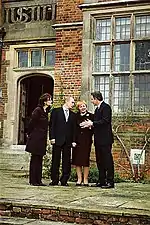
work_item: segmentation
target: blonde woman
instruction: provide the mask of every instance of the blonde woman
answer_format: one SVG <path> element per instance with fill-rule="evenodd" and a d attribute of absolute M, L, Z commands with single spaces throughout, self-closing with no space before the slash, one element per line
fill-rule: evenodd
<path fill-rule="evenodd" d="M 78 101 L 77 104 L 78 111 L 76 114 L 76 123 L 77 127 L 76 132 L 76 138 L 75 143 L 76 141 L 76 147 L 73 148 L 72 157 L 72 164 L 76 166 L 76 170 L 78 179 L 76 185 L 77 186 L 81 186 L 82 184 L 82 180 L 84 186 L 88 186 L 89 165 L 91 148 L 92 142 L 92 136 L 93 132 L 92 128 L 81 128 L 79 124 L 88 119 L 91 120 L 93 120 L 93 114 L 87 111 L 87 105 L 85 101 Z M 82 171 L 83 173 L 83 179 L 82 176 Z"/>

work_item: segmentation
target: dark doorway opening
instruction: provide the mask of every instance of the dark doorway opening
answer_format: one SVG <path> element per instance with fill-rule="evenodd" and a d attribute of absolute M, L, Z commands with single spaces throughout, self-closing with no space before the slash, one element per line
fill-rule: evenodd
<path fill-rule="evenodd" d="M 31 117 L 32 112 L 36 106 L 37 106 L 39 97 L 44 93 L 49 93 L 53 96 L 54 81 L 53 80 L 51 77 L 44 76 L 40 76 L 35 74 L 27 78 L 24 78 L 20 83 L 20 99 L 19 118 L 19 125 L 18 140 L 18 144 L 26 144 L 26 139 L 27 141 L 26 135 L 28 127 L 28 124 Z"/>

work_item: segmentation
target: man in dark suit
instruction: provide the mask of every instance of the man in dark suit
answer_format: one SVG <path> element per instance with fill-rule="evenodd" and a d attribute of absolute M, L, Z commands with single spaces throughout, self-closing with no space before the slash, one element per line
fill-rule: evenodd
<path fill-rule="evenodd" d="M 58 108 L 54 108 L 51 114 L 50 123 L 50 136 L 51 144 L 53 145 L 52 150 L 52 162 L 51 173 L 51 177 L 52 183 L 51 181 L 50 185 L 58 185 L 59 181 L 59 171 L 61 155 L 62 153 L 62 175 L 60 179 L 61 185 L 64 186 L 68 186 L 67 182 L 70 176 L 71 168 L 71 146 L 75 147 L 76 144 L 74 143 L 75 135 L 75 114 L 70 110 L 74 105 L 74 99 L 71 97 L 67 97 L 64 105 L 63 106 Z"/>
<path fill-rule="evenodd" d="M 112 125 L 111 127 L 112 114 L 111 107 L 103 101 L 103 99 L 102 95 L 99 91 L 91 93 L 91 102 L 97 107 L 94 114 L 94 120 L 93 122 L 89 120 L 82 123 L 80 127 L 88 127 L 93 126 L 94 128 L 94 143 L 95 147 L 96 159 L 97 167 L 99 171 L 99 179 L 97 183 L 93 186 L 104 188 L 114 188 L 114 164 L 112 154 L 111 152 L 113 140 Z"/>

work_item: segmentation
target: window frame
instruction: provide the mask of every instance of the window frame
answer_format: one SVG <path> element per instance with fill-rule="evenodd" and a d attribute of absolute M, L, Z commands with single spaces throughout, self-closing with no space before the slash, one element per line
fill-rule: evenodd
<path fill-rule="evenodd" d="M 52 65 L 48 65 L 48 67 L 45 63 L 45 54 L 46 50 L 55 51 L 56 51 L 55 48 L 55 46 L 44 47 L 38 46 L 40 47 L 29 47 L 17 48 L 16 51 L 17 57 L 16 64 L 16 68 L 19 69 L 31 69 L 46 68 L 54 69 L 55 65 L 55 63 L 52 67 Z M 26 67 L 19 67 L 19 52 L 24 51 L 25 49 L 28 53 L 28 61 L 27 65 L 29 66 Z M 34 51 L 35 50 L 40 50 L 41 52 L 41 65 L 39 66 L 32 66 L 32 51 Z"/>
<path fill-rule="evenodd" d="M 126 113 L 125 112 L 121 112 L 115 113 L 113 109 L 114 87 L 114 82 L 115 82 L 114 78 L 115 76 L 128 75 L 129 77 L 129 112 L 135 115 L 139 114 L 137 115 L 149 114 L 149 112 L 135 112 L 134 107 L 134 102 L 135 98 L 134 94 L 134 76 L 140 74 L 149 74 L 150 77 L 150 69 L 148 70 L 135 70 L 135 50 L 136 42 L 141 41 L 150 41 L 150 37 L 147 36 L 139 39 L 135 38 L 135 21 L 136 17 L 141 16 L 147 16 L 149 15 L 147 11 L 145 12 L 134 12 L 117 13 L 101 15 L 92 16 L 91 18 L 92 22 L 92 26 L 93 32 L 91 45 L 92 47 L 92 73 L 93 85 L 92 89 L 94 89 L 94 77 L 97 76 L 109 76 L 110 84 L 110 94 L 109 103 L 112 107 L 113 113 L 121 115 Z M 121 43 L 129 43 L 130 60 L 129 61 L 129 71 L 115 71 L 114 72 L 113 67 L 115 67 L 114 60 L 114 47 L 116 44 L 120 44 Z M 110 71 L 108 72 L 100 72 L 102 71 L 96 72 L 95 69 L 95 46 L 97 45 L 99 46 L 104 44 L 106 44 L 110 45 Z M 129 17 L 131 22 L 130 27 L 130 39 L 124 40 L 116 40 L 115 37 L 115 33 L 116 29 L 115 24 L 116 18 L 125 18 Z M 103 41 L 96 40 L 96 20 L 103 19 L 109 19 L 111 18 L 111 31 L 110 37 L 111 35 L 111 40 Z"/>

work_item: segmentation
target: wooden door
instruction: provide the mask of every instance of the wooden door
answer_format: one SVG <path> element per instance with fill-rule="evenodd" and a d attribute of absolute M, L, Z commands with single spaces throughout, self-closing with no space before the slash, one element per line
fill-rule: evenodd
<path fill-rule="evenodd" d="M 26 109 L 26 87 L 25 83 L 21 83 L 20 86 L 20 103 L 19 118 L 19 141 L 18 139 L 19 144 L 25 144 L 25 125 Z"/>

